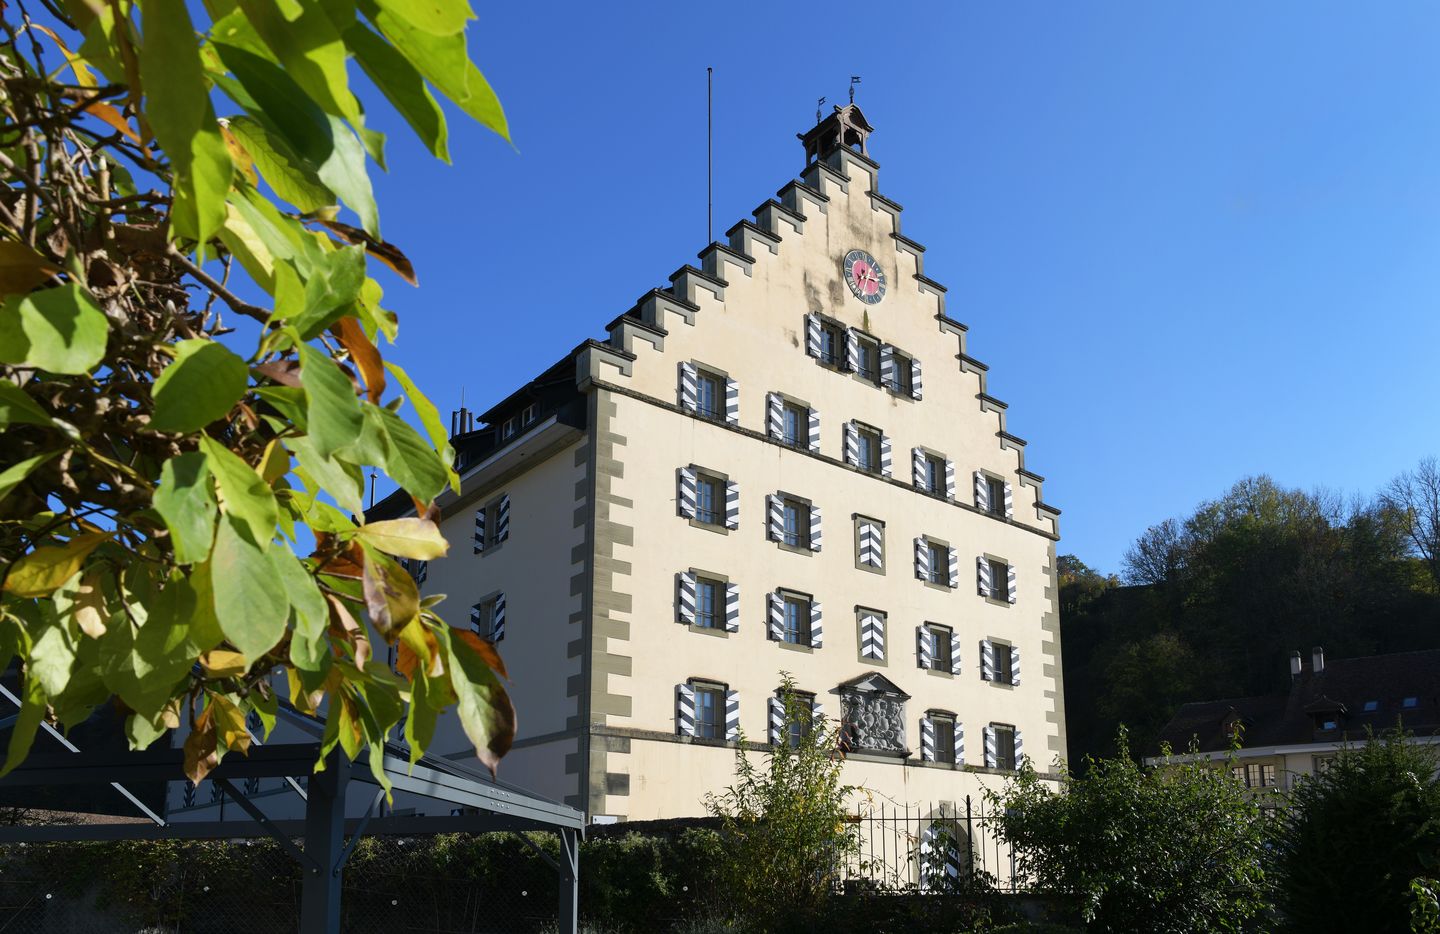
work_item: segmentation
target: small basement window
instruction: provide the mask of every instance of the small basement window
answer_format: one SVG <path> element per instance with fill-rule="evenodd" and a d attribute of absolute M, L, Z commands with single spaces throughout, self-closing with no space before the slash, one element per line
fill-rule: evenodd
<path fill-rule="evenodd" d="M 1379 706 L 1378 700 L 1366 700 L 1363 707 L 1364 712 L 1374 712 L 1378 710 Z"/>
<path fill-rule="evenodd" d="M 1412 696 L 1403 698 L 1402 707 L 1407 708 L 1416 708 L 1418 705 L 1418 697 Z"/>

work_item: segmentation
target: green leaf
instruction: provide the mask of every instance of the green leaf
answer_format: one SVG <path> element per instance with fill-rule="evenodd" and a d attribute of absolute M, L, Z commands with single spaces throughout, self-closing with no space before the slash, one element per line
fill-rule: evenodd
<path fill-rule="evenodd" d="M 322 667 L 327 648 L 326 634 L 329 622 L 329 608 L 314 578 L 299 559 L 286 550 L 274 557 L 277 575 L 286 593 L 290 608 L 293 631 L 290 647 L 290 658 L 297 666 L 314 672 Z"/>
<path fill-rule="evenodd" d="M 175 200 L 170 217 L 174 234 L 204 243 L 223 225 L 226 213 L 225 202 L 234 169 L 213 112 L 195 33 L 184 0 L 145 0 L 141 5 L 144 42 L 140 50 L 140 67 L 144 82 L 147 118 L 174 171 Z"/>
<path fill-rule="evenodd" d="M 435 632 L 445 653 L 452 686 L 458 699 L 457 710 L 463 729 L 474 747 L 478 759 L 494 774 L 500 758 L 507 752 L 513 739 L 515 727 L 515 712 L 512 702 L 495 674 L 479 653 L 467 643 L 466 638 L 475 634 L 459 630 L 442 631 Z"/>
<path fill-rule="evenodd" d="M 186 452 L 166 461 L 162 467 L 160 485 L 155 491 L 153 503 L 169 530 L 176 559 L 181 565 L 206 560 L 213 541 L 217 504 L 210 482 L 210 472 L 205 454 L 201 452 Z"/>
<path fill-rule="evenodd" d="M 236 522 L 228 520 L 219 523 L 210 567 L 216 617 L 227 640 L 251 662 L 275 647 L 284 636 L 289 612 L 289 603 L 283 588 L 274 585 L 283 561 L 270 558 L 241 532 Z M 290 554 L 284 545 L 276 545 L 271 550 L 277 553 Z"/>
<path fill-rule="evenodd" d="M 444 556 L 448 550 L 448 543 L 434 522 L 423 518 L 409 517 L 400 519 L 380 520 L 363 525 L 357 529 L 355 537 L 385 553 L 411 559 L 430 560 Z"/>
<path fill-rule="evenodd" d="M 285 443 L 297 459 L 300 466 L 310 480 L 319 485 L 320 489 L 311 489 L 310 493 L 327 492 L 343 508 L 358 516 L 364 513 L 363 500 L 364 478 L 356 465 L 319 454 L 311 438 L 300 436 L 285 439 Z"/>
<path fill-rule="evenodd" d="M 255 31 L 264 41 L 287 74 L 325 111 L 352 120 L 360 120 L 360 110 L 353 94 L 349 91 L 346 70 L 346 50 L 339 33 L 321 5 L 313 3 L 276 3 L 271 0 L 238 0 L 238 5 Z"/>
<path fill-rule="evenodd" d="M 385 426 L 390 448 L 385 469 L 403 488 L 424 502 L 429 502 L 445 487 L 450 473 L 437 452 L 428 445 L 415 429 L 393 412 L 380 408 L 379 414 Z"/>
<path fill-rule="evenodd" d="M 148 614 L 136 635 L 129 664 L 137 678 L 135 689 L 142 695 L 124 700 L 142 710 L 144 696 L 167 698 L 173 685 L 188 673 L 197 658 L 217 646 L 224 638 L 214 614 L 208 564 L 188 576 L 175 571 L 159 592 L 152 591 L 147 603 Z"/>
<path fill-rule="evenodd" d="M 41 465 L 55 456 L 60 452 L 52 452 L 35 456 L 22 461 L 18 462 L 0 473 L 0 500 L 2 500 L 32 472 Z"/>
<path fill-rule="evenodd" d="M 385 366 L 399 381 L 423 426 L 433 446 L 440 454 L 447 469 L 454 463 L 454 450 L 450 444 L 448 431 L 436 407 L 416 385 L 405 370 L 398 365 L 387 361 Z M 458 495 L 459 491 L 458 476 L 451 470 L 449 479 L 452 488 Z"/>
<path fill-rule="evenodd" d="M 326 457 L 358 438 L 362 428 L 363 416 L 353 384 L 330 357 L 308 344 L 300 343 L 298 349 L 302 368 L 301 381 L 306 392 L 308 433 L 318 454 Z"/>
<path fill-rule="evenodd" d="M 304 339 L 311 339 L 337 320 L 358 298 L 365 279 L 365 254 L 363 246 L 348 246 L 326 253 L 322 261 L 313 266 L 304 284 L 304 310 L 291 322 Z"/>
<path fill-rule="evenodd" d="M 381 6 L 422 30 L 438 36 L 449 36 L 463 31 L 469 21 L 475 18 L 467 0 L 380 0 Z"/>
<path fill-rule="evenodd" d="M 418 70 L 390 44 L 361 23 L 355 22 L 344 33 L 345 42 L 364 72 L 436 157 L 448 163 L 448 132 L 443 111 L 430 92 Z"/>
<path fill-rule="evenodd" d="M 153 387 L 155 409 L 149 426 L 156 431 L 183 433 L 196 431 L 225 416 L 243 396 L 248 382 L 248 367 L 243 359 L 216 341 L 204 339 L 182 340 L 175 345 L 176 358 L 160 375 Z"/>
<path fill-rule="evenodd" d="M 67 628 L 56 620 L 52 620 L 49 625 L 44 626 L 31 648 L 27 666 L 28 675 L 38 680 L 46 696 L 52 699 L 64 692 L 70 681 L 76 658 L 76 650 L 74 638 Z"/>
<path fill-rule="evenodd" d="M 11 734 L 4 766 L 0 771 L 0 775 L 8 774 L 27 757 L 37 731 L 46 713 L 47 705 L 39 679 L 32 674 L 24 678 L 21 708 Z"/>
<path fill-rule="evenodd" d="M 253 544 L 262 551 L 266 550 L 275 534 L 275 527 L 278 520 L 278 508 L 272 491 L 259 474 L 237 455 L 209 436 L 202 435 L 200 439 L 201 449 L 208 458 L 207 465 L 218 481 L 221 511 L 241 524 Z"/>
<path fill-rule="evenodd" d="M 37 402 L 20 387 L 4 379 L 0 379 L 0 429 L 6 428 L 13 424 L 32 424 L 44 426 L 54 425 L 51 417 L 41 408 Z"/>
<path fill-rule="evenodd" d="M 72 282 L 63 286 L 8 298 L 0 309 L 0 362 L 39 368 L 53 373 L 78 375 L 86 373 L 103 359 L 108 339 L 108 323 L 103 313 L 80 286 Z"/>
<path fill-rule="evenodd" d="M 93 550 L 111 538 L 111 533 L 81 533 L 63 544 L 42 546 L 30 552 L 11 565 L 3 587 L 4 591 L 19 597 L 47 597 L 79 571 L 85 560 Z"/>
<path fill-rule="evenodd" d="M 279 197 L 295 206 L 300 212 L 309 213 L 337 204 L 337 197 L 320 180 L 313 167 L 299 159 L 284 140 L 270 134 L 262 124 L 250 117 L 238 116 L 230 120 L 229 127 L 240 140 L 254 160 L 256 168 Z"/>

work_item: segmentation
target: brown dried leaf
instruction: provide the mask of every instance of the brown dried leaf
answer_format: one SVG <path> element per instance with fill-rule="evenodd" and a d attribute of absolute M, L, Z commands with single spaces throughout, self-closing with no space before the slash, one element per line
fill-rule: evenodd
<path fill-rule="evenodd" d="M 480 637 L 477 633 L 469 630 L 458 630 L 452 633 L 452 638 L 458 638 L 463 641 L 480 656 L 491 669 L 501 676 L 509 680 L 509 676 L 504 663 L 493 643 Z"/>
<path fill-rule="evenodd" d="M 11 240 L 0 241 L 0 295 L 21 294 L 28 292 L 42 284 L 53 275 L 61 271 L 60 267 L 37 252 L 26 244 Z"/>
<path fill-rule="evenodd" d="M 138 144 L 142 140 L 118 109 L 106 102 L 97 99 L 86 105 L 84 109 Z M 230 137 L 229 132 L 222 127 L 222 131 L 228 144 Z M 251 181 L 255 181 L 253 169 L 246 173 Z M 244 167 L 244 163 L 237 157 L 236 162 Z"/>
<path fill-rule="evenodd" d="M 216 749 L 217 738 L 212 713 L 213 708 L 208 706 L 197 718 L 191 731 L 184 744 L 184 772 L 193 784 L 197 785 L 219 764 Z"/>
<path fill-rule="evenodd" d="M 383 362 L 379 351 L 366 335 L 355 318 L 345 317 L 332 329 L 358 367 L 365 382 L 369 401 L 376 404 L 380 402 L 386 387 L 386 380 Z"/>
<path fill-rule="evenodd" d="M 330 230 L 348 243 L 363 245 L 368 253 L 378 259 L 397 273 L 409 284 L 418 287 L 418 280 L 412 264 L 402 251 L 390 243 L 377 240 L 361 229 L 325 217 L 313 216 L 309 218 Z"/>
<path fill-rule="evenodd" d="M 366 549 L 364 553 L 364 572 L 362 584 L 367 611 L 371 622 L 387 642 L 393 644 L 401 630 L 419 615 L 419 597 L 415 582 L 396 562 Z"/>
<path fill-rule="evenodd" d="M 291 360 L 273 361 L 251 367 L 254 371 L 278 384 L 295 388 L 301 388 L 300 373 L 300 366 L 297 360 Z"/>

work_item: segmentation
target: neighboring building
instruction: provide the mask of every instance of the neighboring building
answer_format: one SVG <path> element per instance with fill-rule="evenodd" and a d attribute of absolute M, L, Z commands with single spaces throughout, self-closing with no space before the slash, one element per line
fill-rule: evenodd
<path fill-rule="evenodd" d="M 444 593 L 446 617 L 498 642 L 512 678 L 520 734 L 501 767 L 502 779 L 587 810 L 595 821 L 703 814 L 703 796 L 732 782 L 737 738 L 771 743 L 781 670 L 790 672 L 821 714 L 844 719 L 850 747 L 845 778 L 898 802 L 956 802 L 997 784 L 1027 754 L 1044 770 L 1066 748 L 1055 561 L 1058 510 L 1042 502 L 1041 477 L 1024 469 L 1024 441 L 1006 431 L 1006 404 L 986 394 L 986 366 L 968 354 L 966 326 L 945 314 L 944 288 L 922 274 L 924 247 L 900 233 L 901 206 L 881 195 L 866 140 L 871 128 L 854 105 L 838 109 L 802 137 L 808 161 L 803 173 L 698 256 L 608 325 L 608 340 L 586 342 L 479 417 L 457 411 L 453 425 L 463 491 L 439 497 L 449 557 L 412 568 L 425 593 Z M 468 761 L 470 748 L 453 720 L 438 731 L 431 752 Z M 411 508 L 408 497 L 393 496 L 371 516 L 399 516 Z"/>
<path fill-rule="evenodd" d="M 1321 648 L 1314 648 L 1308 666 L 1297 651 L 1291 656 L 1291 690 L 1287 696 L 1264 696 L 1184 704 L 1161 732 L 1158 743 L 1168 743 L 1175 754 L 1187 754 L 1193 741 L 1201 758 L 1227 766 L 1261 798 L 1290 787 L 1295 780 L 1324 769 L 1344 745 L 1365 741 L 1371 731 L 1377 736 L 1401 724 L 1419 744 L 1440 742 L 1440 649 L 1326 661 Z M 1241 746 L 1231 756 L 1232 738 L 1238 729 Z M 1156 755 L 1145 760 L 1152 764 L 1160 760 Z"/>

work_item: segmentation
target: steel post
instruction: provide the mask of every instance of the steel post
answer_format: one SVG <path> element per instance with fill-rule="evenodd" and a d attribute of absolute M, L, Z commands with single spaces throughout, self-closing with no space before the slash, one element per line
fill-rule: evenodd
<path fill-rule="evenodd" d="M 326 757 L 324 770 L 311 775 L 306 806 L 304 852 L 314 863 L 304 868 L 299 929 L 307 934 L 340 934 L 342 871 L 338 864 L 345 828 L 345 797 L 349 770 L 338 748 Z"/>
<path fill-rule="evenodd" d="M 558 832 L 560 844 L 558 930 L 564 934 L 578 934 L 579 868 L 579 831 L 571 828 L 561 828 Z"/>

